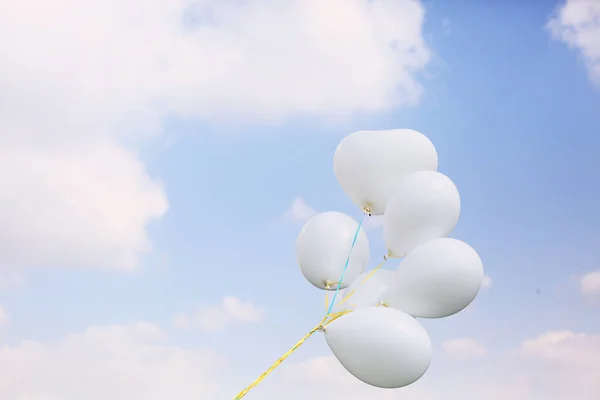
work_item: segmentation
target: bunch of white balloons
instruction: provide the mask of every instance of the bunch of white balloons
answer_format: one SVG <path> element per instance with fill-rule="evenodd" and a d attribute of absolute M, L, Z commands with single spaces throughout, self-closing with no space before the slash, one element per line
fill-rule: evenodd
<path fill-rule="evenodd" d="M 481 258 L 467 243 L 447 237 L 458 222 L 460 210 L 460 197 L 455 184 L 445 175 L 437 171 L 438 159 L 436 149 L 428 138 L 417 131 L 406 129 L 379 131 L 358 131 L 344 138 L 336 149 L 334 160 L 335 174 L 342 188 L 354 203 L 366 214 L 383 216 L 383 234 L 388 253 L 384 258 L 403 258 L 395 271 L 381 269 L 365 272 L 370 256 L 369 240 L 360 223 L 341 212 L 326 212 L 318 214 L 308 221 L 299 234 L 296 245 L 297 257 L 302 273 L 311 284 L 323 290 L 334 291 L 345 289 L 342 302 L 331 303 L 329 314 L 338 316 L 323 328 L 328 345 L 341 364 L 355 377 L 368 384 L 383 388 L 397 388 L 409 385 L 420 379 L 429 367 L 432 349 L 429 335 L 416 318 L 443 318 L 461 311 L 471 303 L 479 291 L 484 275 Z"/>

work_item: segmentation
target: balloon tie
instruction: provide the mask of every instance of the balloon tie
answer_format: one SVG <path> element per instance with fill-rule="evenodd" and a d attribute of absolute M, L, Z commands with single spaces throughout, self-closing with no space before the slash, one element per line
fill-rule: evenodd
<path fill-rule="evenodd" d="M 371 216 L 373 211 L 371 206 L 367 204 L 366 204 L 362 207 L 362 211 L 370 217 Z"/>
<path fill-rule="evenodd" d="M 330 290 L 332 289 L 331 285 L 336 284 L 338 285 L 342 283 L 337 281 L 331 281 L 327 280 L 323 283 L 325 283 L 325 288 L 326 290 Z"/>
<path fill-rule="evenodd" d="M 395 259 L 404 258 L 399 256 L 394 255 L 394 253 L 390 251 L 383 257 L 385 261 L 386 261 L 391 258 L 397 258 Z"/>

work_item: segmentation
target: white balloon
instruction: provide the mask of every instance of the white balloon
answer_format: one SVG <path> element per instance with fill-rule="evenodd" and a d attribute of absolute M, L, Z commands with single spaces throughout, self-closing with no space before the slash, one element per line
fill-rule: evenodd
<path fill-rule="evenodd" d="M 431 318 L 443 318 L 454 314 L 462 310 L 470 304 L 476 296 L 480 288 L 484 274 L 482 262 L 475 250 L 462 241 L 450 238 L 440 238 L 428 242 L 418 247 L 409 253 L 401 263 L 385 295 L 388 306 L 396 308 L 416 317 Z"/>
<path fill-rule="evenodd" d="M 457 189 L 453 182 L 446 176 L 436 171 L 419 171 L 409 175 L 398 184 L 389 200 L 385 209 L 383 234 L 387 249 L 392 254 L 399 257 L 403 257 L 419 245 L 436 238 L 445 237 L 451 232 L 456 225 L 460 212 L 460 197 Z"/>
<path fill-rule="evenodd" d="M 345 275 L 340 288 L 345 288 L 363 273 L 369 261 L 369 241 L 362 227 L 359 232 L 350 256 L 352 245 L 359 224 L 348 215 L 338 212 L 325 212 L 316 215 L 305 224 L 297 237 L 296 246 L 297 259 L 303 274 L 310 283 L 321 289 L 326 289 L 326 282 L 337 282 L 341 277 L 346 261 L 350 257 Z M 330 290 L 337 289 L 338 284 L 332 284 Z"/>
<path fill-rule="evenodd" d="M 349 313 L 336 320 L 325 328 L 325 337 L 330 348 L 342 365 L 354 376 L 365 383 L 382 388 L 400 388 L 411 384 L 421 378 L 428 368 L 430 363 L 432 348 L 430 339 L 425 329 L 411 316 L 398 310 L 384 307 L 368 307 Z"/>
<path fill-rule="evenodd" d="M 339 183 L 351 200 L 361 209 L 366 205 L 370 206 L 372 215 L 383 215 L 391 190 L 407 175 L 418 170 L 436 170 L 438 165 L 438 157 L 435 148 L 429 139 L 419 132 L 408 129 L 394 129 L 378 131 L 359 131 L 351 134 L 342 140 L 335 151 L 334 160 L 334 170 Z"/>
<path fill-rule="evenodd" d="M 365 280 L 373 271 L 368 271 L 364 273 L 350 285 L 346 289 L 341 297 L 342 299 L 354 292 L 348 299 L 342 303 L 341 302 L 335 306 L 333 312 L 352 311 L 360 308 L 364 308 L 378 305 L 385 300 L 383 296 L 387 289 L 389 284 L 395 276 L 395 271 L 379 269 L 367 280 Z"/>

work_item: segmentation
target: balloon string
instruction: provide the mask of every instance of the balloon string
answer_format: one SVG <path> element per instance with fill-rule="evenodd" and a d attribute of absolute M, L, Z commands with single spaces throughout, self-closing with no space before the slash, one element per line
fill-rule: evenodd
<path fill-rule="evenodd" d="M 243 398 L 249 391 L 255 387 L 268 375 L 287 358 L 309 338 L 316 332 L 317 332 L 322 325 L 326 319 L 324 319 L 318 326 L 314 328 L 307 334 L 301 339 L 289 350 L 282 356 L 268 369 L 262 374 L 253 382 L 236 396 L 233 400 L 238 400 Z"/>
<path fill-rule="evenodd" d="M 355 232 L 351 247 L 344 266 L 341 277 L 337 286 L 335 293 L 327 311 L 326 315 L 330 314 L 338 294 L 347 270 L 352 252 L 355 246 L 364 219 L 364 215 L 360 221 L 357 228 L 356 232 Z"/>
<path fill-rule="evenodd" d="M 233 400 L 240 400 L 252 389 L 258 385 L 263 380 L 276 368 L 295 351 L 309 339 L 312 335 L 318 331 L 323 331 L 326 326 L 348 312 L 339 312 L 327 316 L 314 328 L 301 339 L 289 350 L 274 363 L 262 374 L 253 382 L 236 396 Z"/>

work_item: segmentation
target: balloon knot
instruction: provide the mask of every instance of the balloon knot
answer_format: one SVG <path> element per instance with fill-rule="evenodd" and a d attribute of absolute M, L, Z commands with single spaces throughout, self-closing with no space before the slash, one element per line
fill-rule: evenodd
<path fill-rule="evenodd" d="M 331 290 L 334 288 L 331 285 L 335 284 L 340 286 L 341 282 L 335 281 L 330 281 L 328 280 L 324 282 L 325 284 L 325 289 L 327 290 Z"/>
<path fill-rule="evenodd" d="M 317 331 L 322 332 L 326 331 L 325 330 L 325 328 L 322 324 L 317 327 Z"/>
<path fill-rule="evenodd" d="M 369 217 L 372 216 L 372 207 L 369 205 L 364 205 L 362 208 L 363 212 L 369 216 Z"/>

